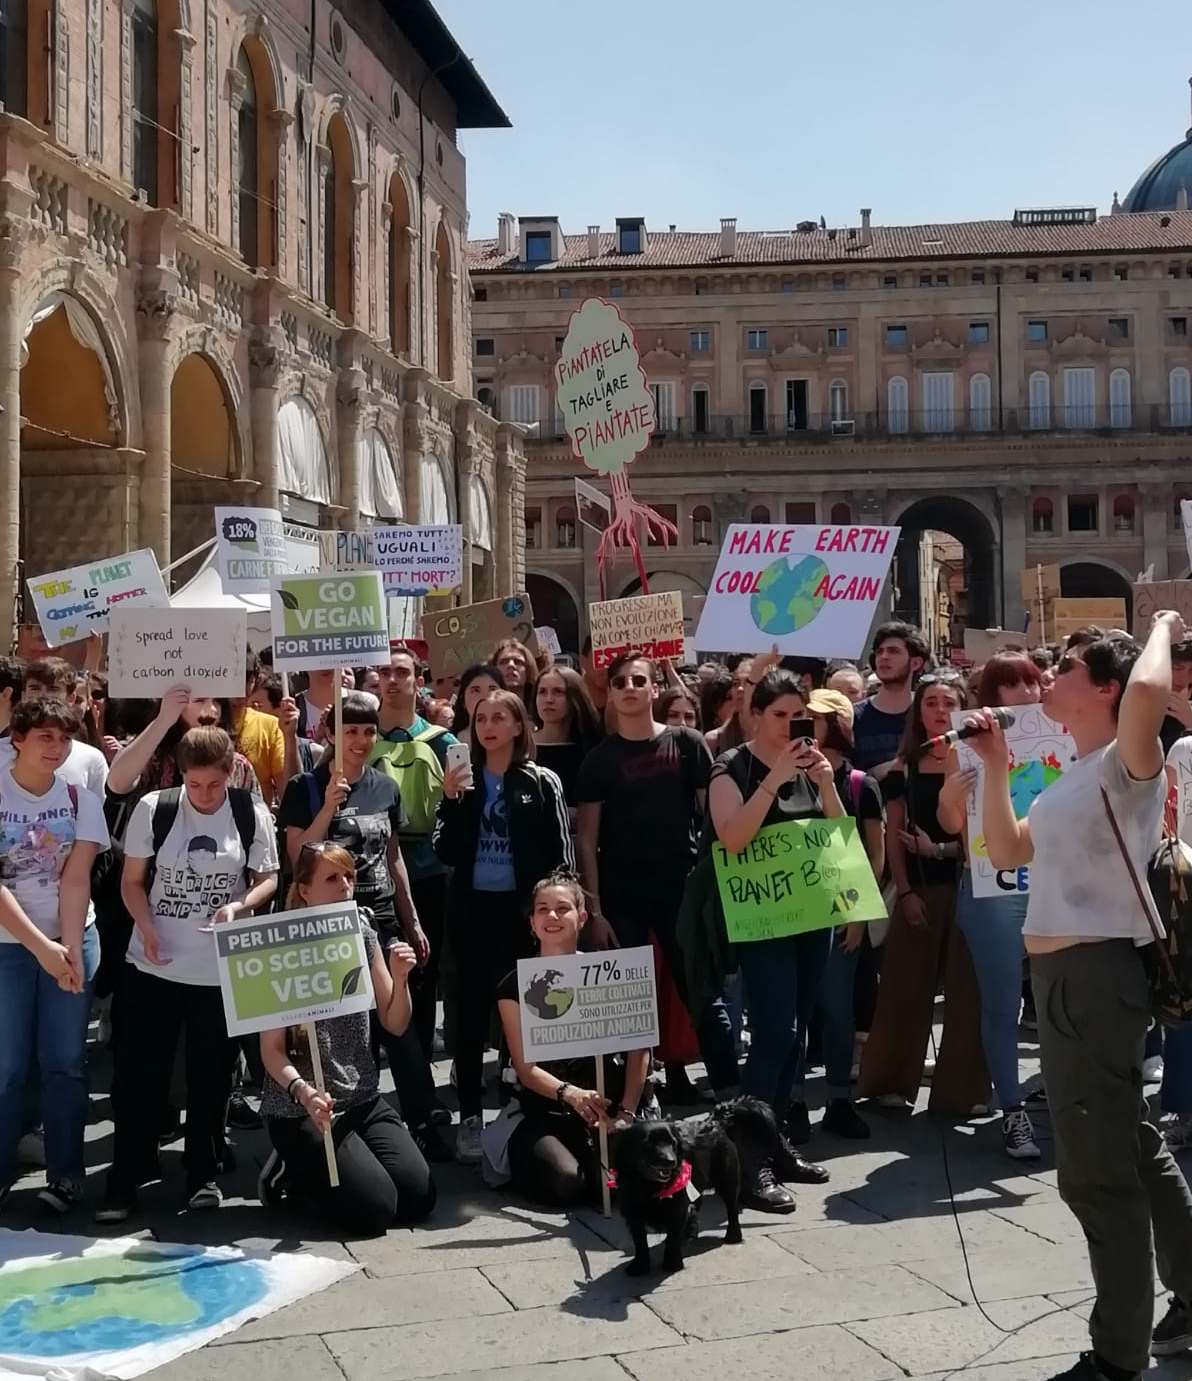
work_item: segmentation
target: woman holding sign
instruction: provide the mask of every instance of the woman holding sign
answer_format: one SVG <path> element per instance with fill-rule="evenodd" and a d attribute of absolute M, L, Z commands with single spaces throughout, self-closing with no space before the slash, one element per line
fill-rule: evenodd
<path fill-rule="evenodd" d="M 260 1107 L 274 1148 L 257 1182 L 262 1203 L 273 1206 L 288 1194 L 304 1195 L 326 1207 L 339 1227 L 356 1237 L 382 1234 L 394 1226 L 424 1221 L 434 1207 L 436 1192 L 427 1163 L 403 1121 L 379 1092 L 379 1074 L 372 1052 L 369 1012 L 362 1012 L 315 1023 L 326 1091 L 316 1089 L 311 1053 L 303 1026 L 261 1032 L 261 1053 L 268 1075 Z M 361 931 L 368 956 L 378 1020 L 387 1032 L 400 1037 L 409 1025 L 412 1010 L 407 980 L 417 961 L 411 945 L 393 941 L 384 953 L 367 910 L 361 912 Z M 298 857 L 286 909 L 342 904 L 353 898 L 356 870 L 350 853 L 334 843 L 306 843 Z M 323 1141 L 329 1125 L 335 1145 L 340 1186 L 331 1188 Z"/>

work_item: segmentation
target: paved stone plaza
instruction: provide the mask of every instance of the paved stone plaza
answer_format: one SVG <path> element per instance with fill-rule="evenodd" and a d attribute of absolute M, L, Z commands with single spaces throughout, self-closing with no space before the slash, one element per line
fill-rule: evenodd
<path fill-rule="evenodd" d="M 224 1184 L 230 1199 L 214 1214 L 178 1212 L 180 1142 L 166 1156 L 174 1178 L 143 1193 L 140 1213 L 120 1232 L 151 1230 L 163 1241 L 221 1243 L 354 1257 L 364 1269 L 350 1279 L 151 1374 L 156 1381 L 407 1381 L 427 1377 L 505 1381 L 828 1381 L 878 1381 L 905 1376 L 941 1379 L 972 1369 L 978 1381 L 1035 1381 L 1063 1369 L 1086 1344 L 1091 1282 L 1084 1244 L 1056 1192 L 1045 1114 L 1037 1119 L 1044 1160 L 1017 1168 L 1002 1155 L 996 1124 L 983 1121 L 945 1131 L 922 1111 L 914 1116 L 873 1112 L 874 1139 L 858 1148 L 815 1134 L 809 1151 L 832 1166 L 829 1186 L 799 1190 L 799 1211 L 787 1219 L 747 1212 L 743 1245 L 724 1247 L 718 1202 L 705 1202 L 705 1230 L 679 1276 L 625 1277 L 627 1236 L 620 1220 L 586 1210 L 567 1217 L 513 1202 L 484 1188 L 477 1171 L 450 1164 L 438 1172 L 440 1202 L 429 1226 L 349 1246 L 327 1236 L 317 1223 L 263 1211 L 253 1196 L 256 1168 L 266 1149 L 263 1133 L 237 1133 L 238 1169 Z M 30 1177 L 4 1217 L 4 1227 L 53 1227 L 36 1213 Z M 106 1164 L 111 1132 L 105 1099 L 96 1099 L 90 1161 Z M 991 1323 L 975 1307 L 949 1201 L 944 1146 L 973 1279 Z M 1192 1361 L 1157 1367 L 1147 1378 L 1192 1378 Z M 61 1224 L 66 1231 L 98 1232 L 85 1220 Z M 103 1180 L 93 1173 L 87 1190 L 97 1200 Z"/>

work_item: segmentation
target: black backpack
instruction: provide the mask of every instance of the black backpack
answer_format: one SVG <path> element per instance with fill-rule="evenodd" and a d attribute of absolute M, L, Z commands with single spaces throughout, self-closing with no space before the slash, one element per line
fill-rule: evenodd
<path fill-rule="evenodd" d="M 176 821 L 181 805 L 181 787 L 174 787 L 160 791 L 152 815 L 152 835 L 153 857 L 149 862 L 145 883 L 147 893 L 152 886 L 154 862 Z M 247 881 L 251 871 L 248 862 L 256 831 L 256 817 L 253 793 L 248 788 L 227 787 L 227 797 L 245 857 L 244 873 Z"/>

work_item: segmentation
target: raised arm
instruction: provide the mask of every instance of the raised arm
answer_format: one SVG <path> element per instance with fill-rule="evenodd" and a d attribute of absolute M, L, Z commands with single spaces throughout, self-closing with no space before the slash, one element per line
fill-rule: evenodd
<path fill-rule="evenodd" d="M 1029 864 L 1034 857 L 1028 821 L 1016 818 L 1011 800 L 1009 784 L 1009 753 L 1003 730 L 989 710 L 979 709 L 965 723 L 984 730 L 973 737 L 969 742 L 984 764 L 983 823 L 986 852 L 993 867 L 999 870 L 1013 869 Z M 1156 753 L 1159 753 L 1156 728 Z"/>
<path fill-rule="evenodd" d="M 108 774 L 107 787 L 112 794 L 121 796 L 129 794 L 134 789 L 171 727 L 177 722 L 190 699 L 190 692 L 186 687 L 170 690 L 162 699 L 157 716 L 139 735 L 117 752 L 111 763 Z"/>
<path fill-rule="evenodd" d="M 1117 734 L 1118 754 L 1129 776 L 1137 781 L 1148 781 L 1157 775 L 1164 763 L 1159 735 L 1171 694 L 1171 646 L 1183 639 L 1185 632 L 1182 618 L 1176 612 L 1164 611 L 1155 615 L 1147 642 L 1132 671 L 1119 706 Z"/>

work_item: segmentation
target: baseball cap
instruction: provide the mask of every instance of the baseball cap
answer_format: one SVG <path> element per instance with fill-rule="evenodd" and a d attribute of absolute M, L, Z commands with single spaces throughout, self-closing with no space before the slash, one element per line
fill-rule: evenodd
<path fill-rule="evenodd" d="M 846 727 L 851 727 L 854 719 L 854 705 L 843 693 L 832 689 L 820 688 L 812 691 L 807 701 L 808 712 L 813 715 L 838 717 Z"/>

